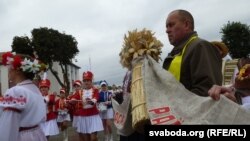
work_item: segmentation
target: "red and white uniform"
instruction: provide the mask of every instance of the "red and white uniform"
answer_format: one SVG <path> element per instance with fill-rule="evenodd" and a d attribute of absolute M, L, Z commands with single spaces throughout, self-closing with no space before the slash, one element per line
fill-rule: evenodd
<path fill-rule="evenodd" d="M 56 119 L 57 119 L 57 115 L 55 106 L 56 96 L 57 95 L 52 94 L 48 94 L 43 96 L 45 101 L 47 105 L 47 113 L 46 122 L 41 123 L 40 125 L 46 136 L 56 135 L 59 134 L 59 130 Z"/>
<path fill-rule="evenodd" d="M 79 91 L 75 91 L 69 98 L 71 100 L 76 100 L 76 102 L 72 105 L 73 107 L 73 112 L 72 110 L 73 114 L 73 119 L 72 126 L 76 128 L 77 128 L 78 118 L 80 116 L 79 112 L 80 112 L 83 106 L 82 99 L 76 99 L 79 97 L 80 98 L 82 95 L 82 90 L 77 90 Z"/>
<path fill-rule="evenodd" d="M 7 90 L 3 98 L 0 102 L 0 107 L 4 110 L 0 117 L 0 141 L 45 141 L 47 140 L 44 134 L 38 125 L 46 118 L 46 106 L 43 98 L 38 88 L 30 80 L 26 80 Z"/>
<path fill-rule="evenodd" d="M 93 87 L 90 89 L 84 89 L 82 90 L 82 94 L 75 95 L 73 98 L 79 101 L 82 101 L 83 105 L 78 111 L 78 115 L 77 128 L 77 132 L 86 134 L 87 133 L 91 133 L 104 130 L 103 129 L 103 126 L 102 121 L 99 115 L 99 112 L 97 108 L 96 103 L 99 97 L 99 94 L 98 89 L 97 89 Z M 88 103 L 88 101 L 90 101 L 93 103 Z"/>
<path fill-rule="evenodd" d="M 71 121 L 70 120 L 70 116 L 68 112 L 69 111 L 66 104 L 66 98 L 61 98 L 56 101 L 56 105 L 54 106 L 56 106 L 57 116 L 57 122 Z"/>
<path fill-rule="evenodd" d="M 74 108 L 75 110 L 74 105 L 75 104 L 70 103 L 71 98 L 72 100 L 73 94 L 72 94 L 68 95 L 68 97 L 66 99 L 67 107 L 69 111 L 68 112 L 70 115 L 71 118 L 73 116 Z"/>

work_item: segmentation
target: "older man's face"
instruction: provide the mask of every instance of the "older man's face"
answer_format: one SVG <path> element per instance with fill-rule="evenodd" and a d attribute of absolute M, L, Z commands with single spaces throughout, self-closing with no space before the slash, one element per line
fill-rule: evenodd
<path fill-rule="evenodd" d="M 179 12 L 173 12 L 171 13 L 170 13 L 167 19 L 166 24 L 166 33 L 168 34 L 168 38 L 170 43 L 171 44 L 175 46 L 177 46 L 179 43 L 180 42 L 185 38 L 186 34 L 186 29 L 187 27 L 186 22 L 182 21 L 178 13 Z"/>

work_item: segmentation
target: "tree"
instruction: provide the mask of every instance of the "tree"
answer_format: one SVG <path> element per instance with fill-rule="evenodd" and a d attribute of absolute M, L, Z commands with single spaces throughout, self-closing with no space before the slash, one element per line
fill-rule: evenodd
<path fill-rule="evenodd" d="M 250 28 L 248 25 L 240 23 L 240 22 L 229 22 L 221 28 L 222 37 L 222 41 L 227 45 L 229 49 L 229 53 L 232 57 L 233 58 L 245 58 L 249 57 L 250 51 Z"/>
<path fill-rule="evenodd" d="M 32 36 L 30 40 L 27 36 L 19 37 L 14 37 L 12 45 L 12 51 L 14 51 L 18 53 L 29 54 L 33 53 L 34 52 L 38 55 L 38 59 L 47 64 L 49 69 L 55 77 L 60 85 L 65 88 L 66 88 L 67 92 L 69 92 L 70 86 L 70 82 L 68 76 L 68 70 L 67 65 L 72 64 L 71 60 L 77 55 L 79 51 L 77 47 L 77 42 L 73 36 L 65 34 L 53 29 L 49 29 L 45 27 L 41 28 L 38 28 L 31 31 Z M 63 75 L 63 80 L 60 80 L 60 79 L 57 72 L 53 69 L 53 62 L 58 62 L 61 68 Z"/>
<path fill-rule="evenodd" d="M 12 47 L 12 51 L 15 52 L 22 54 L 26 54 L 31 56 L 35 56 L 33 54 L 33 48 L 32 48 L 30 39 L 26 36 L 22 36 L 22 37 L 15 36 L 13 39 Z"/>

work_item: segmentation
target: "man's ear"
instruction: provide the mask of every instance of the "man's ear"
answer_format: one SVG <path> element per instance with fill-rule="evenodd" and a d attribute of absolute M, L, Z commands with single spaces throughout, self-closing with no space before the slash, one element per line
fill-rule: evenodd
<path fill-rule="evenodd" d="M 187 30 L 191 29 L 191 22 L 187 20 L 186 20 L 184 21 L 183 21 L 185 29 Z"/>

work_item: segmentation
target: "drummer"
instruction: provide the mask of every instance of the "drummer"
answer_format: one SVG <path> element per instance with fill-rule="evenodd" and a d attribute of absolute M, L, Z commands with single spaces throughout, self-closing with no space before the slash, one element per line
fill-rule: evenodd
<path fill-rule="evenodd" d="M 73 100 L 78 101 L 82 101 L 83 105 L 82 106 L 80 110 L 79 108 L 79 115 L 77 121 L 76 127 L 80 138 L 80 141 L 85 141 L 89 140 L 93 141 L 97 141 L 97 132 L 103 130 L 103 127 L 101 119 L 99 115 L 99 112 L 97 108 L 96 103 L 97 102 L 99 97 L 98 94 L 99 94 L 98 89 L 96 89 L 93 85 L 92 80 L 93 82 L 93 73 L 89 71 L 85 72 L 83 74 L 84 89 L 83 89 L 81 94 L 79 95 L 74 95 L 72 99 Z"/>

